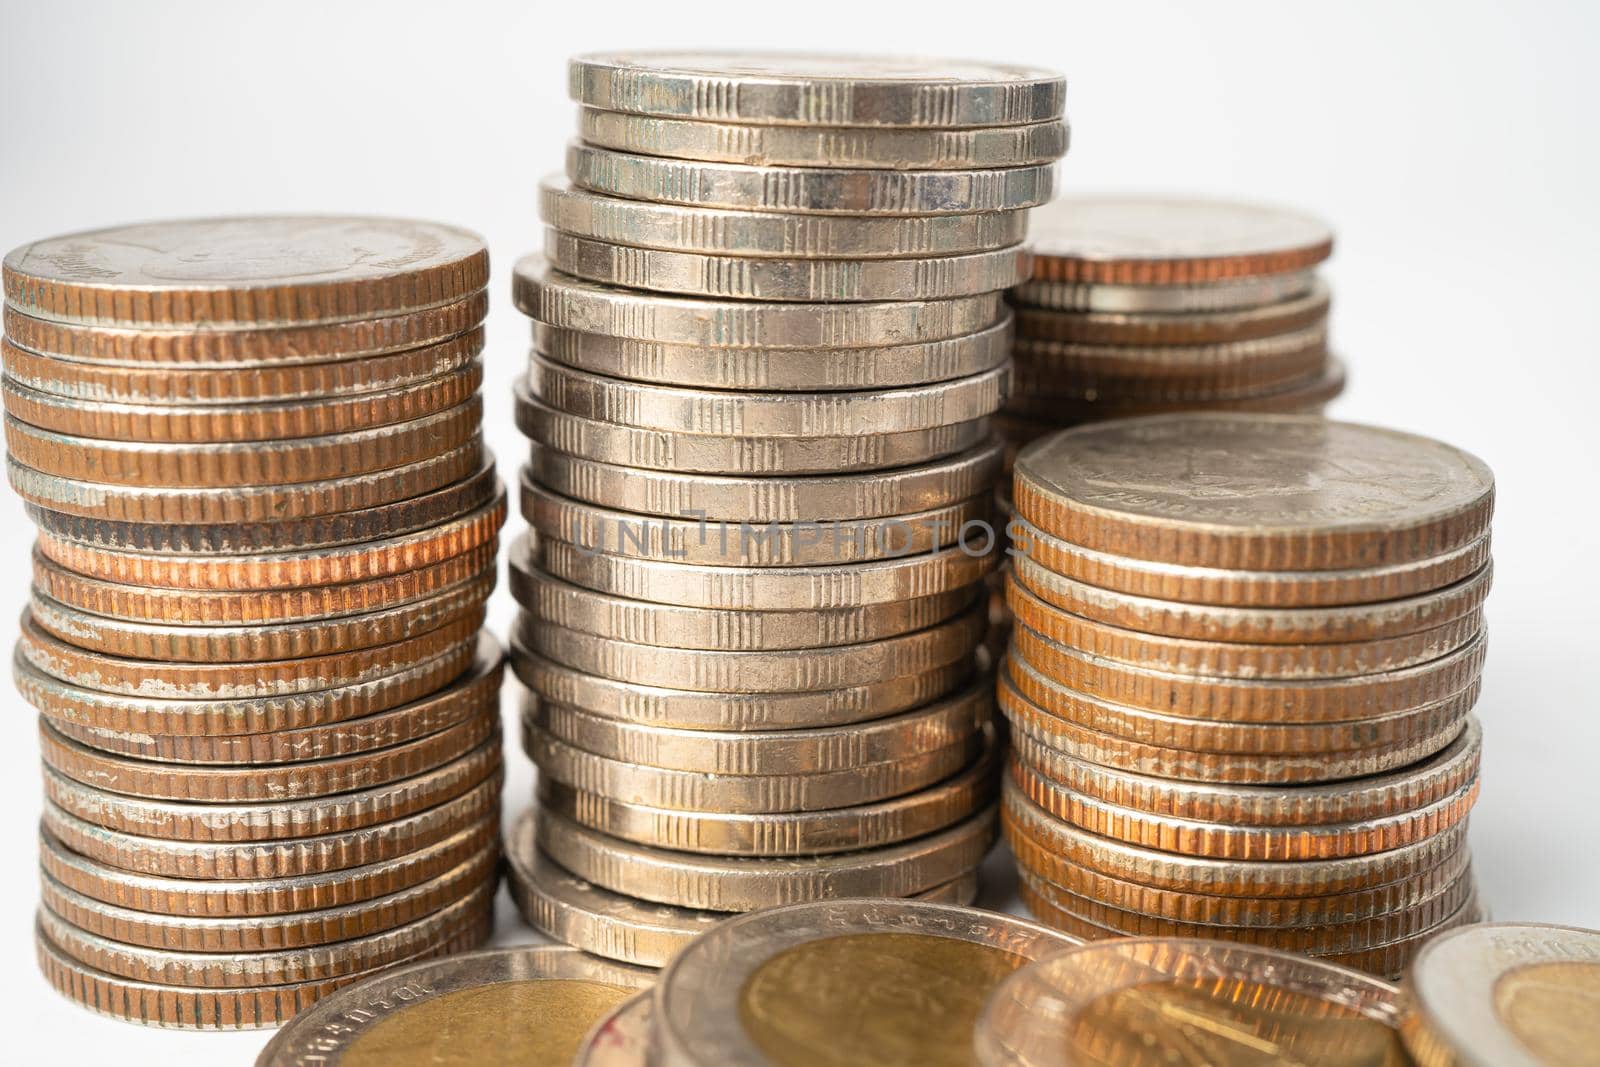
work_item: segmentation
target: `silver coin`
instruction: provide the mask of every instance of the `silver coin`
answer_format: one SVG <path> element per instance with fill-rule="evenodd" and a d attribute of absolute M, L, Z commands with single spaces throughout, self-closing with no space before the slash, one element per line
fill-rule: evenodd
<path fill-rule="evenodd" d="M 786 211 L 804 214 L 919 216 L 1004 211 L 1036 207 L 1049 201 L 1054 189 L 1053 165 L 958 171 L 866 171 L 843 168 L 801 168 L 759 167 L 727 163 L 684 162 L 572 144 L 567 149 L 567 175 L 575 185 L 611 196 L 700 207 Z"/>
<path fill-rule="evenodd" d="M 1181 285 L 1129 285 L 1090 283 L 1072 283 L 1037 280 L 1024 283 L 1011 291 L 1010 300 L 1019 305 L 1062 311 L 1130 313 L 1178 313 L 1245 310 L 1301 297 L 1313 290 L 1317 277 L 1311 270 Z"/>

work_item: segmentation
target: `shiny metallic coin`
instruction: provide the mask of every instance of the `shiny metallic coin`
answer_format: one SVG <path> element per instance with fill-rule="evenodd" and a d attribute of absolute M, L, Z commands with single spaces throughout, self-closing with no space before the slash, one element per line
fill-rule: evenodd
<path fill-rule="evenodd" d="M 656 1039 L 662 1064 L 762 1065 L 790 1061 L 802 1050 L 827 1062 L 937 1062 L 954 1054 L 969 1056 L 976 1016 L 993 988 L 1019 967 L 1072 947 L 1075 942 L 1029 922 L 971 909 L 923 903 L 870 900 L 803 903 L 732 920 L 688 947 L 667 966 L 655 991 Z M 859 991 L 872 988 L 880 998 L 871 1012 L 860 1011 Z M 928 1011 L 929 989 L 936 989 L 940 1010 Z M 831 976 L 852 975 L 848 983 Z"/>
<path fill-rule="evenodd" d="M 1469 927 L 1438 935 L 1419 950 L 1405 975 L 1401 1031 L 1410 1054 L 1421 1067 L 1534 1067 L 1547 1064 L 1579 1064 L 1592 1057 L 1599 1031 L 1595 1009 L 1600 984 L 1600 932 L 1541 924 L 1495 923 Z"/>
<path fill-rule="evenodd" d="M 482 289 L 488 280 L 488 255 L 481 238 L 467 231 L 425 221 L 371 217 L 257 216 L 137 224 L 34 241 L 6 255 L 3 271 L 6 302 L 37 318 L 93 325 L 209 328 L 217 325 L 270 326 L 346 322 L 447 304 Z"/>
<path fill-rule="evenodd" d="M 910 344 L 962 336 L 992 326 L 1004 316 L 999 294 L 985 294 L 938 301 L 902 301 L 859 304 L 813 305 L 708 299 L 656 294 L 589 282 L 550 269 L 541 256 L 527 256 L 517 262 L 513 274 L 514 299 L 518 309 L 539 323 L 570 330 L 665 343 L 717 347 L 826 348 Z"/>
<path fill-rule="evenodd" d="M 920 217 L 803 215 L 778 211 L 722 210 L 608 197 L 574 186 L 558 173 L 540 182 L 540 216 L 543 221 L 561 232 L 615 244 L 735 256 L 848 259 L 948 256 L 996 249 L 1019 244 L 1026 235 L 1026 210 Z"/>
<path fill-rule="evenodd" d="M 820 126 L 950 127 L 1014 125 L 1055 119 L 1064 105 L 1065 79 L 1053 71 L 961 60 L 789 53 L 732 53 L 637 52 L 578 56 L 569 63 L 569 94 L 583 106 L 621 112 L 779 125 Z"/>
<path fill-rule="evenodd" d="M 908 431 L 835 436 L 750 437 L 654 430 L 580 417 L 550 408 L 532 396 L 524 380 L 513 384 L 517 425 L 536 445 L 593 461 L 630 467 L 724 475 L 773 475 L 836 474 L 919 465 L 971 449 L 990 440 L 989 420 L 983 418 Z"/>
<path fill-rule="evenodd" d="M 746 911 L 802 901 L 849 896 L 907 896 L 941 885 L 976 867 L 995 838 L 995 817 L 991 808 L 935 835 L 881 849 L 831 855 L 802 861 L 743 857 L 717 858 L 645 848 L 597 834 L 547 811 L 540 811 L 536 824 L 540 848 L 571 873 L 614 892 L 677 906 L 718 911 Z"/>
<path fill-rule="evenodd" d="M 1007 167 L 1051 163 L 1066 154 L 1069 136 L 1066 124 L 1058 121 L 961 129 L 825 128 L 809 126 L 760 125 L 674 119 L 582 107 L 579 120 L 579 136 L 588 144 L 625 152 L 682 159 L 779 166 L 879 169 L 969 169 Z"/>
<path fill-rule="evenodd" d="M 544 253 L 552 268 L 605 284 L 717 298 L 809 302 L 945 299 L 1008 288 L 1030 276 L 1031 261 L 1022 245 L 952 256 L 914 259 L 833 259 L 720 256 L 688 251 L 664 250 L 591 240 L 547 228 Z"/>
<path fill-rule="evenodd" d="M 1058 426 L 1071 426 L 1080 422 L 1148 416 L 1193 413 L 1223 413 L 1314 416 L 1322 414 L 1323 407 L 1341 394 L 1348 380 L 1344 362 L 1331 356 L 1324 362 L 1321 372 L 1259 391 L 1240 389 L 1179 391 L 1165 395 L 1146 393 L 1123 398 L 1105 390 L 1094 395 L 1068 396 L 1032 395 L 1027 383 L 1016 380 L 1010 400 L 1010 409 L 1022 418 L 1056 420 Z"/>
<path fill-rule="evenodd" d="M 1163 402 L 1250 397 L 1295 385 L 1322 372 L 1328 356 L 1326 324 L 1318 323 L 1304 328 L 1267 337 L 1211 344 L 1142 346 L 1053 341 L 1019 335 L 1014 347 L 1018 381 L 1016 393 L 1037 402 L 1049 398 L 1092 400 L 1105 396 L 1127 404 L 1142 399 Z"/>
<path fill-rule="evenodd" d="M 1394 987 L 1360 973 L 1288 953 L 1198 940 L 1136 939 L 1081 947 L 1017 971 L 990 998 L 976 1027 L 977 1058 L 986 1067 L 1027 1064 L 1062 1066 L 1141 1062 L 1140 1057 L 1174 1057 L 1193 1054 L 1197 1032 L 1214 1058 L 1262 1057 L 1262 1062 L 1403 1064 L 1406 1059 L 1397 1028 L 1401 1015 Z"/>
<path fill-rule="evenodd" d="M 1003 318 L 995 324 L 968 335 L 931 342 L 859 348 L 844 347 L 801 351 L 762 348 L 712 349 L 586 333 L 534 324 L 534 347 L 550 361 L 599 375 L 658 384 L 718 389 L 803 392 L 867 390 L 914 386 L 977 375 L 1005 364 L 1010 355 L 1012 336 L 1009 319 Z"/>
<path fill-rule="evenodd" d="M 569 1064 L 588 1028 L 614 1006 L 655 981 L 653 971 L 605 961 L 565 946 L 532 945 L 492 950 L 394 969 L 336 993 L 297 1017 L 269 1042 L 255 1062 L 257 1067 L 297 1067 L 312 1061 L 348 1067 L 377 1062 L 393 1064 L 420 1057 L 422 1062 L 465 1056 L 472 1063 Z M 510 1024 L 510 1020 L 540 1019 L 537 1026 Z"/>
<path fill-rule="evenodd" d="M 1314 290 L 1318 280 L 1312 271 L 1296 271 L 1266 275 L 1237 277 L 1202 283 L 1128 285 L 1032 280 L 1012 290 L 1008 298 L 1018 306 L 1057 311 L 1155 315 L 1209 313 L 1249 310 L 1303 297 Z"/>
<path fill-rule="evenodd" d="M 599 1020 L 581 1042 L 572 1067 L 647 1067 L 651 1054 L 654 1023 L 652 995 L 648 991 L 637 994 L 618 1005 Z"/>
<path fill-rule="evenodd" d="M 1019 299 L 1016 311 L 1018 337 L 1034 340 L 1108 346 L 1188 346 L 1225 344 L 1280 335 L 1326 322 L 1331 301 L 1328 286 L 1317 279 L 1306 294 L 1252 308 L 1182 312 L 1064 311 L 1031 307 Z"/>

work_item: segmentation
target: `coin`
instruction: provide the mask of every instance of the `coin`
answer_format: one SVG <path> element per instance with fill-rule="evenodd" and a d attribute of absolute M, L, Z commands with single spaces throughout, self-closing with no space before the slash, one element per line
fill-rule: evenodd
<path fill-rule="evenodd" d="M 1306 270 L 1330 256 L 1333 237 L 1327 226 L 1316 219 L 1280 208 L 1239 202 L 1103 196 L 1071 196 L 1059 201 L 1033 218 L 1031 243 L 1041 258 L 1034 277 L 1049 281 L 1142 285 L 1173 285 Z"/>
<path fill-rule="evenodd" d="M 549 408 L 531 395 L 524 380 L 513 384 L 518 426 L 536 445 L 599 462 L 660 470 L 719 474 L 832 474 L 918 465 L 970 449 L 989 440 L 989 422 L 984 418 L 908 431 L 836 436 L 747 437 L 700 433 L 674 433 L 588 419 Z"/>
<path fill-rule="evenodd" d="M 832 259 L 720 256 L 691 251 L 665 250 L 591 240 L 547 228 L 544 253 L 552 268 L 601 283 L 658 291 L 724 298 L 805 302 L 945 299 L 1000 290 L 1028 278 L 1031 259 L 1022 245 L 950 256 L 909 259 Z"/>
<path fill-rule="evenodd" d="M 1073 941 L 1029 922 L 972 909 L 917 902 L 866 900 L 804 903 L 731 920 L 687 947 L 666 968 L 654 993 L 658 1063 L 677 1065 L 713 1063 L 748 1065 L 793 1062 L 805 1057 L 816 1063 L 961 1063 L 969 1059 L 974 1024 L 990 991 L 1005 977 L 1030 962 L 1072 947 Z M 861 992 L 871 991 L 872 1010 L 862 1010 Z"/>
<path fill-rule="evenodd" d="M 1418 632 L 1450 622 L 1481 609 L 1492 582 L 1492 562 L 1452 584 L 1428 592 L 1370 603 L 1318 608 L 1252 608 L 1189 603 L 1119 592 L 1055 573 L 1023 554 L 1012 555 L 1008 571 L 1012 582 L 1039 599 L 1062 610 L 1105 624 L 1176 639 L 1283 644 L 1288 645 L 1374 641 Z"/>
<path fill-rule="evenodd" d="M 599 1020 L 581 1043 L 573 1063 L 575 1067 L 648 1067 L 654 1023 L 653 1000 L 650 992 L 642 992 L 619 1004 Z"/>
<path fill-rule="evenodd" d="M 1002 317 L 997 323 L 971 334 L 931 342 L 858 348 L 839 347 L 799 352 L 755 347 L 716 349 L 634 340 L 534 324 L 535 348 L 549 360 L 595 374 L 658 384 L 720 389 L 803 392 L 868 390 L 919 385 L 976 375 L 1003 365 L 1009 357 L 1012 341 L 1009 317 Z"/>
<path fill-rule="evenodd" d="M 1293 1062 L 1401 1067 L 1408 1062 L 1397 1029 L 1400 1017 L 1395 988 L 1364 974 L 1285 952 L 1197 940 L 1135 939 L 1083 946 L 1016 971 L 995 990 L 976 1026 L 977 1059 L 988 1067 L 1014 1064 L 1093 1065 L 1152 1063 L 1197 1055 L 1216 1062 Z"/>
<path fill-rule="evenodd" d="M 1018 336 L 1037 340 L 1104 346 L 1192 346 L 1225 344 L 1280 335 L 1325 323 L 1331 301 L 1328 286 L 1317 279 L 1305 294 L 1245 308 L 1171 312 L 1082 310 L 1066 311 L 1034 307 L 1013 295 L 1019 306 L 1015 309 Z"/>
<path fill-rule="evenodd" d="M 1327 358 L 1326 325 L 1317 325 L 1264 337 L 1210 344 L 1145 346 L 1102 344 L 1049 340 L 1020 333 L 1014 346 L 1019 382 L 1017 393 L 1039 401 L 1057 397 L 1090 401 L 1104 395 L 1125 403 L 1146 399 L 1159 402 L 1247 397 L 1297 384 L 1322 371 Z"/>
<path fill-rule="evenodd" d="M 545 177 L 540 184 L 540 218 L 552 227 L 573 235 L 617 244 L 745 257 L 888 258 L 958 255 L 1020 244 L 1026 233 L 1026 211 L 908 217 L 882 216 L 837 217 L 747 210 L 720 210 L 602 196 L 575 186 L 558 174 Z M 623 115 L 586 111 L 585 115 L 605 115 L 606 121 L 627 120 Z"/>
<path fill-rule="evenodd" d="M 295 1018 L 268 1043 L 255 1062 L 257 1067 L 287 1067 L 314 1060 L 342 1067 L 436 1063 L 461 1055 L 476 1063 L 569 1064 L 588 1028 L 612 1007 L 654 981 L 653 971 L 602 960 L 565 946 L 534 945 L 492 950 L 390 970 L 336 993 Z"/>
<path fill-rule="evenodd" d="M 573 184 L 603 194 L 633 199 L 718 208 L 770 210 L 841 215 L 932 215 L 1005 211 L 1035 207 L 1048 202 L 1053 192 L 1053 164 L 979 170 L 854 170 L 847 168 L 788 168 L 673 160 L 601 149 L 575 142 L 568 145 L 566 171 Z"/>
<path fill-rule="evenodd" d="M 955 60 L 908 60 L 902 57 L 776 53 L 716 53 L 637 52 L 578 56 L 569 63 L 569 95 L 584 106 L 619 112 L 780 125 L 953 127 L 1015 125 L 1052 119 L 1061 113 L 1065 96 L 1065 78 L 1048 70 Z"/>
<path fill-rule="evenodd" d="M 303 325 L 352 321 L 448 304 L 483 288 L 488 279 L 488 255 L 481 238 L 467 231 L 429 222 L 371 217 L 258 216 L 146 223 L 67 235 L 23 245 L 4 257 L 4 300 L 30 316 L 73 323 L 119 326 Z"/>
<path fill-rule="evenodd" d="M 771 166 L 834 167 L 872 169 L 979 169 L 1051 163 L 1067 153 L 1068 127 L 1060 121 L 960 129 L 903 129 L 762 125 L 674 119 L 621 113 L 593 108 L 580 108 L 579 135 L 588 144 L 619 151 L 672 158 Z"/>
<path fill-rule="evenodd" d="M 1479 459 L 1442 443 L 1399 432 L 1309 418 L 1192 414 L 1124 424 L 1080 427 L 1025 449 L 1017 459 L 1015 500 L 1019 517 L 1050 534 L 1094 550 L 1184 566 L 1269 570 L 1339 569 L 1417 561 L 1459 549 L 1485 535 L 1493 505 L 1493 476 Z"/>
<path fill-rule="evenodd" d="M 707 299 L 647 293 L 585 281 L 550 269 L 541 257 L 529 255 L 518 261 L 513 270 L 513 296 L 518 309 L 539 323 L 570 330 L 665 343 L 714 347 L 824 348 L 908 344 L 958 337 L 989 327 L 1003 318 L 1000 296 L 993 293 L 943 300 L 815 305 Z"/>
<path fill-rule="evenodd" d="M 312 325 L 256 326 L 209 324 L 203 330 L 184 325 L 128 328 L 84 325 L 32 317 L 8 302 L 3 306 L 5 339 L 17 348 L 40 357 L 101 366 L 74 368 L 77 374 L 147 374 L 185 389 L 183 381 L 211 381 L 228 390 L 212 372 L 225 369 L 247 371 L 239 378 L 242 385 L 262 381 L 247 372 L 262 369 L 265 377 L 275 376 L 293 364 L 362 363 L 374 357 L 441 344 L 475 329 L 487 316 L 488 292 L 482 289 L 455 301 L 423 309 L 346 322 Z M 308 373 L 365 374 L 358 366 L 335 371 L 326 368 Z M 378 368 L 386 365 L 383 359 L 371 359 Z"/>
<path fill-rule="evenodd" d="M 1008 298 L 1017 305 L 1059 311 L 1125 314 L 1185 314 L 1247 310 L 1299 298 L 1313 291 L 1317 283 L 1315 274 L 1308 270 L 1266 275 L 1237 277 L 1192 284 L 1150 284 L 1130 285 L 1032 280 L 1013 289 Z"/>
<path fill-rule="evenodd" d="M 1495 1065 L 1499 1067 L 1535 1067 L 1542 1064 L 1581 1064 L 1592 1058 L 1600 998 L 1600 933 L 1577 928 L 1538 924 L 1495 923 L 1468 927 L 1437 935 L 1420 949 L 1405 974 L 1401 1030 L 1408 1049 L 1420 1067 Z"/>
<path fill-rule="evenodd" d="M 808 856 L 887 846 L 941 830 L 971 815 L 994 798 L 998 777 L 997 732 L 986 724 L 984 752 L 958 774 L 919 791 L 883 801 L 845 808 L 797 813 L 728 814 L 717 812 L 690 813 L 642 805 L 576 790 L 549 779 L 540 783 L 538 798 L 542 806 L 601 833 L 651 847 L 715 855 Z"/>
<path fill-rule="evenodd" d="M 1145 416 L 1182 414 L 1197 411 L 1219 413 L 1294 415 L 1321 415 L 1324 406 L 1342 393 L 1347 379 L 1344 363 L 1330 355 L 1320 373 L 1263 391 L 1238 390 L 1206 393 L 1194 392 L 1165 396 L 1150 395 L 1122 398 L 1107 392 L 1077 396 L 1051 396 L 1032 399 L 1020 375 L 1014 376 L 1011 407 L 1016 417 L 1012 423 L 1054 422 L 1051 430 L 1084 422 Z"/>
<path fill-rule="evenodd" d="M 736 610 L 810 610 L 871 605 L 909 598 L 936 595 L 976 583 L 996 565 L 993 553 L 978 554 L 972 546 L 962 545 L 909 557 L 827 567 L 713 567 L 657 561 L 601 553 L 545 537 L 529 539 L 525 535 L 512 545 L 513 556 L 528 555 L 529 564 L 571 583 L 605 593 L 668 604 Z"/>
<path fill-rule="evenodd" d="M 484 464 L 484 452 L 480 434 L 474 430 L 461 441 L 426 457 L 365 474 L 284 485 L 195 487 L 105 483 L 50 474 L 24 465 L 8 454 L 7 470 L 13 490 L 28 504 L 62 513 L 125 523 L 242 524 L 323 516 L 341 511 L 376 508 L 424 494 L 471 475 Z M 30 433 L 20 424 L 8 424 L 8 448 Z"/>

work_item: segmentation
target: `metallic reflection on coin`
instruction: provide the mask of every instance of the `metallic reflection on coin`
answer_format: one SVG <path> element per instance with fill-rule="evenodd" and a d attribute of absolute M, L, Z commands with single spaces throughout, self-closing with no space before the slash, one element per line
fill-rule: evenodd
<path fill-rule="evenodd" d="M 650 1061 L 654 1020 L 653 999 L 649 992 L 637 994 L 615 1008 L 582 1040 L 572 1067 L 647 1067 Z"/>

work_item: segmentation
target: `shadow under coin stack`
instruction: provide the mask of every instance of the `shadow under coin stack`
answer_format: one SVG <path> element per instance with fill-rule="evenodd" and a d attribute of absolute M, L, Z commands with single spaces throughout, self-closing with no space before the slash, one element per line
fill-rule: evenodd
<path fill-rule="evenodd" d="M 380 218 L 256 218 L 138 225 L 35 242 L 5 258 L 4 394 L 9 477 L 38 528 L 33 592 L 13 661 L 18 690 L 39 710 L 44 782 L 38 958 L 47 979 L 64 994 L 102 1013 L 163 1026 L 216 1029 L 274 1025 L 322 994 L 384 966 L 470 947 L 486 939 L 497 878 L 502 650 L 482 627 L 506 500 L 480 440 L 480 385 L 488 258 L 476 235 L 431 223 Z"/>
<path fill-rule="evenodd" d="M 654 966 L 727 913 L 825 897 L 918 895 L 970 900 L 977 866 L 995 836 L 996 741 L 990 680 L 975 669 L 987 618 L 981 582 L 995 564 L 986 524 L 1001 454 L 987 420 L 1001 405 L 1009 371 L 1009 324 L 999 292 L 1026 276 L 1025 210 L 1049 198 L 1053 162 L 1065 148 L 1062 80 L 1042 71 L 822 57 L 650 56 L 579 58 L 570 69 L 584 139 L 568 150 L 568 179 L 542 186 L 547 255 L 517 265 L 516 303 L 536 321 L 529 377 L 517 399 L 519 424 L 534 442 L 520 492 L 531 532 L 511 550 L 514 593 L 524 608 L 512 639 L 514 668 L 530 690 L 524 742 L 540 771 L 539 799 L 511 843 L 513 889 L 535 927 L 596 953 Z"/>
<path fill-rule="evenodd" d="M 1125 420 L 1071 429 L 1031 445 L 1018 456 L 1014 489 L 1021 533 L 1007 594 L 1017 622 L 996 689 L 1014 743 L 1001 818 L 1022 872 L 1022 896 L 1038 917 L 1080 937 L 1127 935 L 1211 937 L 1306 953 L 1387 976 L 1400 972 L 1426 936 L 1480 916 L 1466 845 L 1467 816 L 1478 792 L 1480 729 L 1473 715 L 1485 649 L 1482 607 L 1488 589 L 1493 477 L 1479 459 L 1428 438 L 1311 417 L 1207 413 Z"/>
<path fill-rule="evenodd" d="M 1028 240 L 1034 259 L 1034 278 L 1008 294 L 1015 314 L 1015 378 L 1001 426 L 1015 448 L 1063 426 L 1101 419 L 1195 410 L 1317 413 L 1343 390 L 1344 370 L 1327 352 L 1328 289 L 1312 269 L 1331 254 L 1333 234 L 1322 222 L 1287 210 L 1225 201 L 1083 196 L 1062 198 L 1036 213 Z"/>

